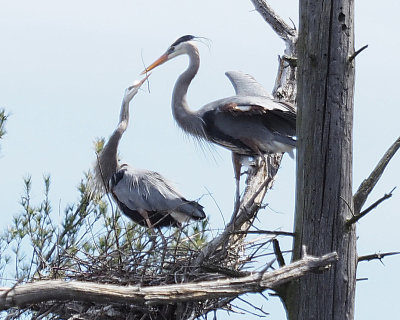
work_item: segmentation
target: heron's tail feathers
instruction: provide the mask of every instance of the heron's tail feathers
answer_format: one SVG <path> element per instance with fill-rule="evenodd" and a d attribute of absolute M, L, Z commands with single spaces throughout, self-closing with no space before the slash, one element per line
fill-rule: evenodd
<path fill-rule="evenodd" d="M 183 213 L 187 215 L 192 219 L 197 220 L 201 220 L 205 218 L 206 216 L 202 206 L 198 203 L 195 201 L 189 201 L 185 199 L 181 199 L 184 200 L 182 204 L 175 210 Z"/>

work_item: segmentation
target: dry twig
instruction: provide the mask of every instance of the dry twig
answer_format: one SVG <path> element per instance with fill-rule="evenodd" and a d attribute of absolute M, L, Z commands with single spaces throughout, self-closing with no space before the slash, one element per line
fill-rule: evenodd
<path fill-rule="evenodd" d="M 285 266 L 285 262 L 283 256 L 282 251 L 281 251 L 279 243 L 277 239 L 273 239 L 273 244 L 275 255 L 277 259 L 279 266 L 281 267 Z"/>
<path fill-rule="evenodd" d="M 368 45 L 365 45 L 359 49 L 352 54 L 349 58 L 349 62 L 351 62 L 355 59 L 357 55 L 361 53 L 361 52 L 367 48 L 368 48 Z"/>
<path fill-rule="evenodd" d="M 363 181 L 356 192 L 353 197 L 354 205 L 354 210 L 356 216 L 361 212 L 362 207 L 366 201 L 369 195 L 382 175 L 386 167 L 392 158 L 400 147 L 400 136 L 390 147 L 386 152 L 377 165 L 371 173 L 368 178 Z"/>
<path fill-rule="evenodd" d="M 400 252 L 387 252 L 385 253 L 378 253 L 367 255 L 362 256 L 358 257 L 358 262 L 365 261 L 367 261 L 376 260 L 376 259 L 381 261 L 384 257 L 394 255 L 400 254 Z"/>
<path fill-rule="evenodd" d="M 374 209 L 381 203 L 386 200 L 392 197 L 392 193 L 396 188 L 395 186 L 388 194 L 384 194 L 384 196 L 383 196 L 371 205 L 366 209 L 359 214 L 358 215 L 354 215 L 352 218 L 347 221 L 347 225 L 349 226 L 354 223 L 356 222 L 367 214 Z"/>

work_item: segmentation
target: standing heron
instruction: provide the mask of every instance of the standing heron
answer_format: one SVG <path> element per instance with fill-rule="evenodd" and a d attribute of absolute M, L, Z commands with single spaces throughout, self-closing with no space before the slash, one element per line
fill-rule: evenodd
<path fill-rule="evenodd" d="M 196 37 L 188 34 L 176 40 L 167 50 L 164 54 L 142 72 L 143 74 L 180 55 L 186 54 L 189 58 L 189 66 L 177 79 L 172 96 L 172 107 L 173 115 L 179 126 L 186 132 L 198 138 L 215 143 L 231 150 L 236 182 L 236 198 L 239 198 L 239 184 L 242 156 L 258 157 L 268 154 L 289 152 L 292 157 L 295 146 L 296 124 L 296 112 L 294 107 L 287 103 L 274 100 L 266 91 L 252 76 L 236 71 L 225 72 L 234 87 L 236 95 L 211 102 L 196 111 L 192 111 L 189 107 L 186 98 L 189 85 L 197 73 L 200 65 L 199 51 L 194 41 Z"/>
<path fill-rule="evenodd" d="M 194 201 L 188 201 L 182 195 L 176 191 L 166 179 L 158 173 L 152 171 L 134 168 L 126 164 L 119 164 L 117 152 L 120 139 L 127 128 L 129 119 L 129 103 L 136 94 L 148 76 L 126 89 L 121 107 L 119 124 L 100 153 L 95 168 L 96 178 L 97 184 L 111 194 L 121 211 L 135 222 L 139 224 L 151 228 L 155 227 L 174 226 L 178 227 L 190 219 L 200 220 L 205 218 L 205 214 L 201 205 Z"/>

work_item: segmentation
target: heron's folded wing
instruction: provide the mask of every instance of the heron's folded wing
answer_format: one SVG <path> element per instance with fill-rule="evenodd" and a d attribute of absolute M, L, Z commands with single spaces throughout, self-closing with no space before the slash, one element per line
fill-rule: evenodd
<path fill-rule="evenodd" d="M 134 210 L 143 209 L 147 211 L 167 212 L 170 211 L 181 211 L 193 215 L 198 215 L 199 205 L 193 205 L 193 202 L 187 200 L 178 192 L 171 185 L 165 178 L 156 172 L 151 171 L 134 169 L 130 167 L 124 170 L 122 178 L 113 187 L 113 192 L 120 202 L 124 203 L 129 209 Z"/>

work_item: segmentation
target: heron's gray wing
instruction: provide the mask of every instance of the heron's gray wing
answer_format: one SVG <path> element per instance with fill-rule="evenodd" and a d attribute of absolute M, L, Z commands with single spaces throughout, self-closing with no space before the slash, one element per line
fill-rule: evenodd
<path fill-rule="evenodd" d="M 255 79 L 254 77 L 248 74 L 238 71 L 229 71 L 225 73 L 225 74 L 231 82 L 234 88 L 237 95 L 246 96 L 258 96 L 267 97 L 272 99 L 272 97 L 268 91 L 259 83 Z"/>
<path fill-rule="evenodd" d="M 159 212 L 178 211 L 187 214 L 196 218 L 203 218 L 204 213 L 200 213 L 197 207 L 193 202 L 186 200 L 180 193 L 176 191 L 166 179 L 156 172 L 145 170 L 135 169 L 125 165 L 123 169 L 123 176 L 113 187 L 113 192 L 120 202 L 124 203 L 129 209 L 134 210 L 143 209 L 147 211 L 155 211 Z"/>
<path fill-rule="evenodd" d="M 257 99 L 252 99 L 252 97 L 248 97 L 247 101 L 243 104 L 231 102 L 220 106 L 216 114 L 225 114 L 237 119 L 252 118 L 255 122 L 257 118 L 264 123 L 264 125 L 274 132 L 287 132 L 291 136 L 295 135 L 296 127 L 296 113 L 285 105 L 274 101 L 270 99 L 265 100 L 269 103 L 267 104 L 258 103 Z"/>
<path fill-rule="evenodd" d="M 257 110 L 260 108 L 267 110 L 280 110 L 285 112 L 289 112 L 295 114 L 295 107 L 289 103 L 279 101 L 268 97 L 262 96 L 243 96 L 237 95 L 216 100 L 207 104 L 197 111 L 197 113 L 201 118 L 205 113 L 210 112 L 218 111 L 220 112 L 229 111 L 229 105 L 235 106 L 235 111 L 242 111 L 246 112 L 250 110 L 252 106 L 255 106 Z"/>

